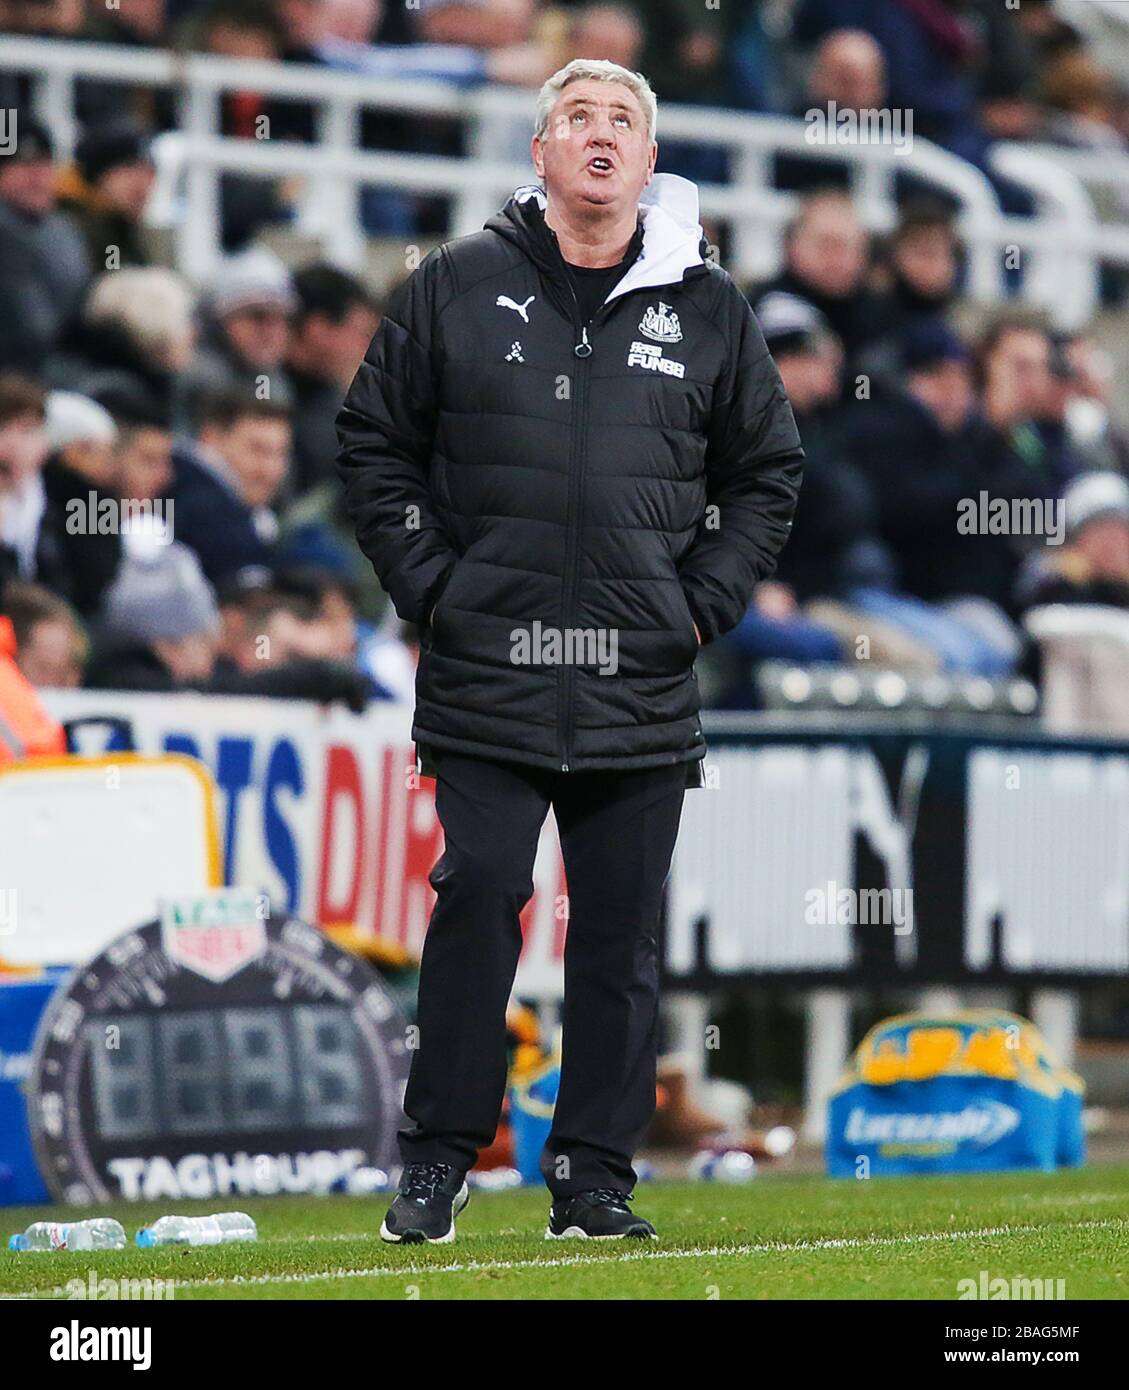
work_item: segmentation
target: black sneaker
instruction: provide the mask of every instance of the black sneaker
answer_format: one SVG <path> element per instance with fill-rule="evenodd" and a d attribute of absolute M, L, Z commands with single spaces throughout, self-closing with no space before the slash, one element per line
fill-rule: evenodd
<path fill-rule="evenodd" d="M 580 1238 L 584 1239 L 657 1238 L 657 1232 L 649 1222 L 632 1214 L 629 1208 L 630 1195 L 611 1189 L 594 1189 L 553 1201 L 545 1239 Z"/>
<path fill-rule="evenodd" d="M 462 1172 L 450 1165 L 438 1163 L 409 1163 L 403 1170 L 398 1193 L 391 1205 L 380 1228 L 380 1238 L 389 1243 L 449 1243 L 455 1240 L 455 1219 L 469 1202 L 469 1190 Z"/>

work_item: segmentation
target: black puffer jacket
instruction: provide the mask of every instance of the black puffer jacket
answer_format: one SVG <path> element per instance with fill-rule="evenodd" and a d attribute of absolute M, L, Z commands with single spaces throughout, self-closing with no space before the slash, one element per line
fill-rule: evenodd
<path fill-rule="evenodd" d="M 644 195 L 642 251 L 588 326 L 583 325 L 555 236 L 544 224 L 542 190 L 523 189 L 479 232 L 433 252 L 394 297 L 338 418 L 339 466 L 358 536 L 402 618 L 422 627 L 414 738 L 424 745 L 555 769 L 641 768 L 702 758 L 693 623 L 706 643 L 736 624 L 788 535 L 803 458 L 789 405 L 753 314 L 727 274 L 703 260 L 696 191 L 686 180 L 660 174 Z M 557 633 L 566 643 L 562 658 L 550 645 Z"/>

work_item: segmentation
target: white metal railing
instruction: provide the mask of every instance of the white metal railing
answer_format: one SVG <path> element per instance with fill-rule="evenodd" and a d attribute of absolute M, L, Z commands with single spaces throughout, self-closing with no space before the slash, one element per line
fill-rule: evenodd
<path fill-rule="evenodd" d="M 1098 220 L 1091 197 L 1081 183 L 1066 170 L 1021 146 L 998 142 L 990 151 L 994 171 L 1025 188 L 1034 195 L 1038 217 L 1023 221 L 1023 231 L 1017 243 L 1026 292 L 1034 302 L 1052 304 L 1060 299 L 1074 309 L 1062 326 L 1072 328 L 1085 324 L 1097 309 L 1099 298 L 1097 243 L 1107 231 Z M 1129 229 L 1111 228 L 1109 233 L 1122 235 L 1129 256 Z"/>
<path fill-rule="evenodd" d="M 1077 148 L 1033 141 L 1019 143 L 1012 147 L 1022 149 L 1034 156 L 1065 170 L 1085 186 L 1111 189 L 1129 197 L 1129 154 L 1116 148 L 1106 149 Z"/>
<path fill-rule="evenodd" d="M 75 136 L 75 81 L 83 77 L 169 89 L 174 93 L 180 127 L 155 145 L 163 180 L 153 214 L 175 228 L 179 266 L 197 284 L 209 280 L 219 253 L 219 177 L 225 171 L 272 177 L 302 175 L 308 181 L 299 228 L 321 238 L 327 255 L 347 267 L 360 267 L 365 245 L 357 208 L 360 189 L 371 184 L 451 196 L 453 205 L 451 234 L 477 230 L 516 185 L 530 180 L 531 168 L 507 155 L 510 133 L 531 123 L 532 93 L 499 87 L 457 88 L 436 80 L 392 81 L 321 67 L 6 36 L 0 44 L 0 68 L 32 73 L 38 114 L 48 123 L 65 154 Z M 996 303 L 1004 293 L 999 269 L 1005 248 L 1019 247 L 1026 272 L 1022 297 L 1047 308 L 1064 329 L 1084 324 L 1096 305 L 1099 263 L 1129 264 L 1129 229 L 1099 223 L 1079 177 L 1010 146 L 996 147 L 1000 169 L 1036 194 L 1042 216 L 1032 220 L 1004 215 L 990 182 L 977 168 L 917 137 L 908 156 L 886 143 L 812 144 L 802 120 L 692 107 L 663 106 L 659 136 L 729 150 L 732 183 L 700 185 L 703 216 L 731 230 L 731 268 L 739 278 L 764 278 L 778 267 L 782 230 L 795 209 L 795 196 L 771 188 L 771 160 L 780 153 L 844 161 L 863 221 L 871 230 L 887 230 L 897 217 L 894 190 L 897 173 L 911 171 L 949 192 L 959 204 L 959 228 L 968 251 L 968 293 L 976 302 Z M 357 149 L 358 117 L 363 107 L 446 117 L 462 123 L 473 159 Z M 221 96 L 236 90 L 307 101 L 316 109 L 317 145 L 220 136 Z"/>
<path fill-rule="evenodd" d="M 1107 208 L 1106 218 L 1100 236 L 1101 258 L 1124 264 L 1123 257 L 1129 253 L 1129 153 L 1115 147 L 1096 149 L 1070 147 L 1037 142 L 1025 142 L 1008 148 L 1021 150 L 1034 161 L 1040 161 L 1065 172 L 1088 192 L 1096 192 L 1100 195 L 1094 206 Z M 1118 254 L 1108 255 L 1115 248 Z M 1125 6 L 1129 20 L 1129 5 Z"/>

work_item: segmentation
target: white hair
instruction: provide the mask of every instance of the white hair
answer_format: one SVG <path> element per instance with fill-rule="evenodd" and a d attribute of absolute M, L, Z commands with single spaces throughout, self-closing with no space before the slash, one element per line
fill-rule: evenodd
<path fill-rule="evenodd" d="M 540 89 L 537 102 L 534 133 L 538 139 L 544 140 L 551 112 L 564 88 L 578 80 L 591 80 L 621 84 L 635 95 L 645 115 L 649 140 L 654 140 L 657 124 L 657 100 L 654 92 L 645 76 L 608 60 L 574 59 L 551 76 Z"/>
<path fill-rule="evenodd" d="M 191 331 L 195 296 L 189 286 L 176 272 L 160 267 L 130 267 L 104 274 L 96 281 L 87 301 L 85 319 L 91 327 L 109 323 L 119 323 L 143 350 L 160 353 L 171 342 Z"/>
<path fill-rule="evenodd" d="M 118 432 L 112 416 L 103 406 L 94 400 L 75 392 L 55 390 L 48 395 L 46 405 L 46 432 L 49 449 L 59 450 L 73 443 L 113 443 Z"/>

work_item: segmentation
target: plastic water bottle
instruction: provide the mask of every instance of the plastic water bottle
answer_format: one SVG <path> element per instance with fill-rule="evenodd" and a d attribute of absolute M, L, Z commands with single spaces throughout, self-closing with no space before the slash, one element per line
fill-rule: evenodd
<path fill-rule="evenodd" d="M 368 1195 L 390 1191 L 394 1186 L 388 1173 L 384 1170 L 373 1167 L 362 1167 L 351 1170 L 334 1184 L 332 1190 L 353 1195 Z"/>
<path fill-rule="evenodd" d="M 200 1217 L 166 1216 L 137 1232 L 136 1245 L 143 1249 L 157 1246 L 176 1245 L 203 1246 L 255 1241 L 257 1237 L 257 1228 L 252 1218 L 239 1211 Z"/>
<path fill-rule="evenodd" d="M 702 1151 L 695 1156 L 690 1165 L 690 1176 L 696 1180 L 741 1185 L 752 1181 L 756 1177 L 757 1167 L 754 1157 L 743 1150 L 728 1149 L 720 1151 Z"/>
<path fill-rule="evenodd" d="M 468 1184 L 478 1189 L 486 1191 L 500 1191 L 518 1188 L 523 1185 L 522 1175 L 516 1168 L 501 1166 L 481 1171 L 473 1170 L 467 1176 Z"/>
<path fill-rule="evenodd" d="M 78 1222 L 36 1222 L 23 1233 L 12 1234 L 9 1241 L 9 1249 L 16 1252 L 40 1252 L 55 1251 L 84 1252 L 98 1250 L 125 1249 L 127 1243 L 125 1231 L 119 1222 L 110 1218 L 101 1217 Z"/>

